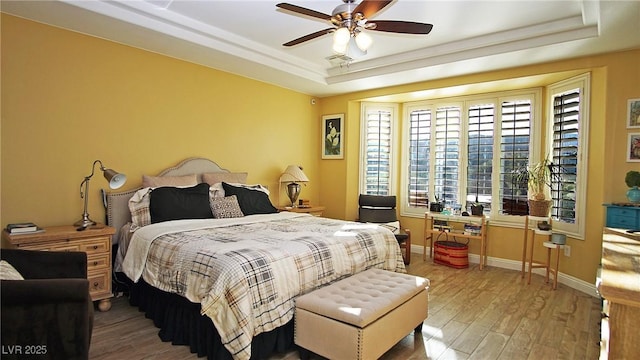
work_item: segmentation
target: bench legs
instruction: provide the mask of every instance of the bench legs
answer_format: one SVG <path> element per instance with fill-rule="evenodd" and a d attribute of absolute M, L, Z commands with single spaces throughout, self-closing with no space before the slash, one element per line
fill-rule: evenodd
<path fill-rule="evenodd" d="M 414 330 L 414 332 L 419 333 L 423 332 L 422 331 L 423 323 L 420 323 Z"/>

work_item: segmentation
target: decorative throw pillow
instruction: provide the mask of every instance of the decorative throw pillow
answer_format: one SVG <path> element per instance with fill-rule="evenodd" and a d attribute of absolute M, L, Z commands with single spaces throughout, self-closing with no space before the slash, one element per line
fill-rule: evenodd
<path fill-rule="evenodd" d="M 151 223 L 155 223 L 173 220 L 188 219 L 196 219 L 213 218 L 209 200 L 209 184 L 202 183 L 195 186 L 183 188 L 171 187 L 160 187 L 152 190 L 150 196 L 150 203 Z"/>
<path fill-rule="evenodd" d="M 0 260 L 0 280 L 24 280 L 23 276 L 14 268 L 11 264 L 4 260 Z"/>
<path fill-rule="evenodd" d="M 238 173 L 229 173 L 221 172 L 219 173 L 206 173 L 202 174 L 202 180 L 210 185 L 212 185 L 224 182 L 229 183 L 235 183 L 246 184 L 246 180 L 249 173 L 244 172 Z"/>
<path fill-rule="evenodd" d="M 213 217 L 218 219 L 225 218 L 232 218 L 243 217 L 244 215 L 239 205 L 236 195 L 220 198 L 215 198 L 211 199 L 211 206 Z"/>
<path fill-rule="evenodd" d="M 132 224 L 129 231 L 133 232 L 140 228 L 145 226 L 151 224 L 150 201 L 150 194 L 153 189 L 148 187 L 138 190 L 129 200 L 128 205 L 131 215 Z"/>
<path fill-rule="evenodd" d="M 155 188 L 156 187 L 170 186 L 171 187 L 188 187 L 197 185 L 198 183 L 197 174 L 190 174 L 192 175 L 176 176 L 151 176 L 143 175 L 142 180 L 143 184 L 142 185 L 144 188 L 149 187 Z"/>
<path fill-rule="evenodd" d="M 277 209 L 272 205 L 269 199 L 268 194 L 260 190 L 243 187 L 237 187 L 224 182 L 222 183 L 226 196 L 236 195 L 241 209 L 244 215 L 262 214 L 277 213 Z"/>

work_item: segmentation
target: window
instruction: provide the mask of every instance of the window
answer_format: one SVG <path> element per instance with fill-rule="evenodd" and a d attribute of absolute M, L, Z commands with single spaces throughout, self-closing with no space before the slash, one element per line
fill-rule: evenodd
<path fill-rule="evenodd" d="M 431 133 L 431 111 L 417 109 L 410 113 L 409 124 L 409 156 L 407 197 L 409 206 L 416 208 L 423 208 L 428 206 L 429 192 L 429 185 Z"/>
<path fill-rule="evenodd" d="M 527 192 L 527 185 L 515 180 L 513 175 L 515 170 L 527 166 L 531 154 L 530 146 L 532 115 L 532 102 L 529 100 L 519 100 L 514 101 L 505 101 L 501 103 L 502 108 L 500 150 L 500 196 L 502 200 L 501 209 L 503 215 L 524 215 L 528 214 Z"/>
<path fill-rule="evenodd" d="M 494 140 L 494 119 L 495 107 L 493 103 L 481 104 L 471 106 L 468 111 L 468 120 L 467 171 L 466 203 L 471 203 L 476 202 L 481 203 L 484 207 L 485 211 L 490 211 L 492 199 L 493 146 Z"/>
<path fill-rule="evenodd" d="M 404 137 L 408 139 L 403 154 L 403 162 L 407 171 L 402 177 L 401 188 L 407 190 L 401 196 L 401 214 L 405 216 L 423 216 L 428 207 L 428 203 L 437 199 L 444 202 L 445 207 L 460 207 L 464 210 L 470 211 L 470 205 L 476 201 L 483 204 L 485 213 L 501 221 L 511 222 L 518 221 L 505 215 L 516 215 L 527 212 L 527 187 L 513 181 L 513 170 L 529 161 L 530 155 L 536 153 L 531 134 L 534 115 L 535 99 L 539 98 L 540 90 L 519 93 L 505 93 L 503 97 L 470 97 L 439 103 L 420 102 L 407 104 L 405 108 L 405 116 L 409 121 L 405 123 Z"/>
<path fill-rule="evenodd" d="M 435 164 L 434 171 L 434 197 L 444 203 L 445 207 L 452 207 L 459 203 L 459 187 L 461 116 L 461 109 L 457 106 L 449 106 L 437 108 L 436 113 L 434 151 L 433 155 Z"/>
<path fill-rule="evenodd" d="M 548 153 L 560 176 L 552 180 L 551 189 L 553 226 L 555 230 L 563 231 L 576 238 L 584 238 L 584 232 L 585 206 L 580 206 L 586 198 L 586 161 L 581 161 L 586 158 L 588 131 L 588 108 L 586 99 L 589 99 L 589 86 L 590 78 L 587 74 L 550 86 L 549 91 L 550 112 L 548 130 L 550 140 L 548 146 Z"/>
<path fill-rule="evenodd" d="M 541 95 L 543 88 L 405 103 L 403 105 L 401 167 L 394 167 L 395 132 L 397 108 L 390 104 L 362 103 L 362 138 L 361 183 L 363 193 L 376 194 L 393 194 L 395 173 L 399 172 L 400 186 L 399 199 L 401 215 L 423 217 L 429 206 L 436 198 L 449 207 L 460 205 L 465 211 L 476 201 L 484 205 L 485 214 L 491 215 L 492 224 L 521 226 L 523 215 L 528 213 L 528 186 L 515 180 L 515 170 L 536 162 L 548 153 L 554 163 L 562 168 L 562 177 L 552 183 L 554 229 L 578 238 L 584 238 L 584 207 L 579 205 L 584 202 L 586 187 L 586 173 L 585 162 L 588 122 L 589 74 L 547 87 L 549 115 L 543 124 Z"/>
<path fill-rule="evenodd" d="M 361 194 L 376 195 L 391 195 L 395 193 L 393 186 L 393 159 L 392 155 L 395 117 L 397 112 L 397 106 L 392 104 L 390 105 L 363 103 L 361 111 L 362 115 L 361 125 L 362 137 L 362 147 L 361 151 L 362 157 L 360 165 L 361 182 L 360 187 Z"/>

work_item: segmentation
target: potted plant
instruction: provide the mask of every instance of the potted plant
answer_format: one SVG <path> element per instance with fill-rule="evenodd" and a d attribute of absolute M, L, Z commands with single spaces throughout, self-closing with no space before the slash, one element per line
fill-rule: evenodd
<path fill-rule="evenodd" d="M 533 216 L 548 217 L 550 207 L 552 202 L 547 196 L 551 187 L 552 180 L 560 179 L 559 167 L 551 162 L 547 156 L 544 159 L 527 167 L 524 167 L 516 170 L 515 178 L 517 181 L 526 182 L 529 192 L 529 215 Z"/>
<path fill-rule="evenodd" d="M 626 185 L 630 188 L 627 192 L 626 195 L 629 201 L 633 203 L 640 203 L 640 171 L 631 170 L 626 173 L 625 180 Z"/>

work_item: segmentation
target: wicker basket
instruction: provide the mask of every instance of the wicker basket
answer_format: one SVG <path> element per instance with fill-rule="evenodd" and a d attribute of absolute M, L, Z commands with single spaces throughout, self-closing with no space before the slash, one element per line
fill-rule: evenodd
<path fill-rule="evenodd" d="M 533 216 L 542 217 L 547 217 L 549 213 L 550 207 L 553 201 L 549 200 L 532 200 L 528 200 L 529 210 L 529 215 Z"/>
<path fill-rule="evenodd" d="M 456 268 L 469 268 L 468 253 L 468 245 L 452 241 L 436 241 L 434 245 L 434 262 L 440 264 Z"/>

